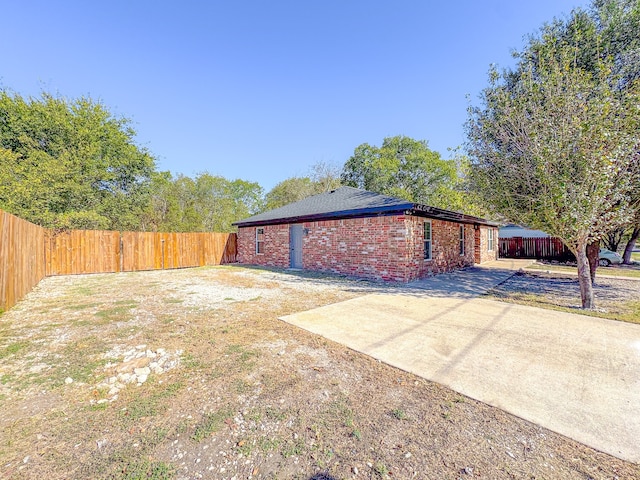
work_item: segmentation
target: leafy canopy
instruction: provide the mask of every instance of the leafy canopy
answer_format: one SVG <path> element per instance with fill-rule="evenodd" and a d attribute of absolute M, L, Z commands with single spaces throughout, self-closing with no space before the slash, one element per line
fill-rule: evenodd
<path fill-rule="evenodd" d="M 470 210 L 464 199 L 456 161 L 442 159 L 439 153 L 429 149 L 426 141 L 413 139 L 403 136 L 397 136 L 384 139 L 381 147 L 373 146 L 366 143 L 359 145 L 343 167 L 341 178 L 344 185 L 389 195 L 424 204 L 452 210 Z"/>
<path fill-rule="evenodd" d="M 178 232 L 195 231 L 214 231 L 227 232 L 234 231 L 233 222 L 259 212 L 263 205 L 263 190 L 258 183 L 250 182 L 241 179 L 231 180 L 204 172 L 192 178 L 180 175 L 174 178 L 166 171 L 153 176 L 151 202 L 144 218 L 144 229 L 156 231 L 174 231 Z"/>
<path fill-rule="evenodd" d="M 490 73 L 490 84 L 481 95 L 481 107 L 470 107 L 467 125 L 467 149 L 471 159 L 470 184 L 485 206 L 509 221 L 543 230 L 562 239 L 577 257 L 583 305 L 592 308 L 593 296 L 590 280 L 586 274 L 586 245 L 603 237 L 611 228 L 629 221 L 633 216 L 640 175 L 640 84 L 622 55 L 613 55 L 610 33 L 600 18 L 602 9 L 590 15 L 578 9 L 565 22 L 558 21 L 542 29 L 541 36 L 531 40 L 528 49 L 518 55 L 520 60 L 516 69 L 500 73 L 493 68 Z M 604 2 L 610 7 L 617 2 Z"/>
<path fill-rule="evenodd" d="M 128 119 L 115 117 L 100 103 L 88 98 L 70 100 L 44 93 L 38 98 L 26 98 L 0 90 L 0 208 L 44 226 L 56 228 L 131 229 L 138 227 L 140 215 L 147 206 L 150 178 L 155 166 L 154 157 L 134 143 L 135 133 Z"/>
<path fill-rule="evenodd" d="M 260 211 L 263 205 L 263 190 L 258 184 L 238 179 L 232 181 L 205 172 L 191 178 L 180 175 L 175 178 L 168 172 L 156 172 L 154 157 L 135 144 L 135 133 L 128 119 L 115 117 L 100 103 L 88 98 L 72 100 L 43 93 L 40 98 L 25 98 L 3 90 L 0 94 L 0 208 L 43 226 L 53 228 L 170 231 L 232 231 L 231 223 Z"/>
<path fill-rule="evenodd" d="M 294 176 L 280 182 L 267 193 L 265 199 L 265 209 L 274 209 L 303 199 L 307 197 L 332 190 L 340 186 L 339 168 L 332 164 L 325 162 L 319 162 L 311 166 L 311 171 L 309 176 L 300 177 Z"/>
<path fill-rule="evenodd" d="M 303 199 L 318 193 L 317 185 L 308 177 L 290 177 L 276 184 L 265 196 L 265 208 L 268 210 L 277 208 Z"/>

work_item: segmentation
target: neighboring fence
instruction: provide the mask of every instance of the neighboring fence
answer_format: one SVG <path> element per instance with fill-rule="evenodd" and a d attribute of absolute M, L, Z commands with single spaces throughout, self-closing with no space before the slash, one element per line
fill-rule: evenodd
<path fill-rule="evenodd" d="M 237 247 L 236 234 L 211 232 L 195 233 L 159 233 L 76 230 L 57 232 L 42 228 L 0 210 L 0 308 L 5 310 L 11 307 L 35 286 L 45 276 L 184 268 L 191 267 L 232 263 L 236 261 Z"/>
<path fill-rule="evenodd" d="M 0 310 L 6 310 L 12 306 L 32 289 L 45 275 L 45 265 L 43 259 L 45 249 L 44 244 L 45 229 L 0 210 Z"/>
<path fill-rule="evenodd" d="M 504 258 L 514 258 L 541 259 L 563 261 L 575 261 L 575 257 L 559 238 L 554 237 L 534 238 L 513 237 L 511 238 L 499 238 L 499 257 Z"/>

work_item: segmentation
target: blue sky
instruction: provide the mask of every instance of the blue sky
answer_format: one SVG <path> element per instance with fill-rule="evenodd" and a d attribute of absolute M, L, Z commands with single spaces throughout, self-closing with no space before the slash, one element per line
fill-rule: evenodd
<path fill-rule="evenodd" d="M 448 150 L 463 143 L 468 96 L 474 103 L 487 83 L 489 64 L 512 66 L 511 51 L 523 47 L 527 35 L 535 32 L 544 23 L 589 3 L 583 0 L 552 0 L 524 1 L 502 0 L 439 2 L 398 0 L 196 1 L 112 0 L 108 1 L 5 1 L 0 39 L 0 85 L 24 96 L 37 95 L 43 90 L 73 98 L 86 95 L 103 102 L 113 113 L 131 118 L 138 133 L 137 141 L 157 157 L 159 169 L 189 175 L 204 172 L 259 182 L 267 191 L 284 178 L 308 173 L 310 166 L 321 161 L 342 166 L 357 146 L 365 142 L 380 145 L 384 137 L 400 134 L 428 141 L 431 148 L 449 158 Z"/>

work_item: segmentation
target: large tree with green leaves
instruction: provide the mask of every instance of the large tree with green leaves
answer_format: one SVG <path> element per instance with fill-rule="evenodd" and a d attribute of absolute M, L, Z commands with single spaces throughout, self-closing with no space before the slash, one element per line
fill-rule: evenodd
<path fill-rule="evenodd" d="M 510 221 L 543 230 L 562 239 L 577 258 L 580 287 L 583 308 L 594 307 L 593 291 L 587 256 L 587 245 L 604 237 L 611 228 L 631 221 L 635 212 L 635 196 L 640 179 L 640 86 L 623 59 L 596 47 L 605 45 L 605 30 L 594 15 L 576 9 L 568 19 L 544 26 L 540 36 L 532 38 L 528 48 L 518 55 L 519 63 L 515 69 L 500 73 L 494 69 L 490 72 L 490 83 L 481 96 L 481 106 L 469 108 L 467 148 L 471 159 L 471 184 L 486 207 Z"/>
<path fill-rule="evenodd" d="M 263 191 L 259 184 L 239 179 L 231 180 L 204 172 L 197 175 L 193 178 L 181 175 L 173 178 L 169 172 L 156 173 L 153 178 L 151 202 L 144 216 L 143 229 L 155 231 L 175 231 L 179 232 L 196 231 L 234 231 L 231 223 L 259 212 L 263 206 Z"/>
<path fill-rule="evenodd" d="M 72 100 L 44 93 L 38 98 L 25 98 L 5 90 L 0 90 L 0 208 L 43 226 L 57 228 L 105 229 L 138 229 L 141 215 L 148 205 L 150 180 L 155 164 L 153 157 L 135 143 L 135 133 L 128 119 L 112 115 L 104 105 L 89 98 Z"/>
<path fill-rule="evenodd" d="M 155 172 L 152 178 L 150 202 L 143 216 L 141 228 L 145 231 L 163 231 L 182 232 L 199 231 L 203 230 L 201 218 L 195 207 L 196 199 L 194 194 L 195 184 L 194 179 L 180 174 L 174 178 L 169 171 L 164 172 Z"/>
<path fill-rule="evenodd" d="M 623 92 L 640 78 L 640 12 L 640 2 L 636 0 L 593 0 L 589 10 L 575 10 L 568 19 L 555 20 L 544 27 L 543 39 L 534 37 L 529 48 L 523 51 L 520 56 L 530 62 L 536 63 L 538 49 L 541 43 L 552 42 L 558 45 L 572 45 L 576 47 L 574 51 L 574 61 L 577 66 L 595 74 L 600 67 L 600 61 L 606 60 L 611 62 L 611 74 L 610 79 L 616 82 L 615 89 Z M 636 212 L 635 218 L 627 223 L 613 226 L 604 241 L 614 251 L 621 240 L 626 237 L 625 263 L 630 263 L 630 253 L 640 233 L 640 192 L 636 192 L 635 198 Z"/>
<path fill-rule="evenodd" d="M 228 232 L 236 229 L 230 225 L 235 221 L 248 217 L 261 211 L 263 203 L 263 189 L 258 183 L 245 181 L 240 179 L 230 180 L 220 176 L 214 176 L 206 172 L 198 175 L 195 179 L 196 209 L 199 213 L 203 222 L 203 230 L 208 231 L 219 231 Z"/>
<path fill-rule="evenodd" d="M 454 210 L 469 210 L 465 205 L 464 196 L 461 188 L 456 161 L 443 159 L 438 152 L 430 150 L 426 141 L 413 139 L 405 136 L 395 136 L 384 139 L 380 147 L 364 144 L 359 145 L 343 167 L 341 178 L 344 185 L 360 188 L 379 193 L 386 194 L 437 207 Z"/>

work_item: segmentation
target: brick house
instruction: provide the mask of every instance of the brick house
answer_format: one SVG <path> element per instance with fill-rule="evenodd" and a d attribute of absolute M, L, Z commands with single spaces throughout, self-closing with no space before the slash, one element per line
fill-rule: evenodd
<path fill-rule="evenodd" d="M 335 190 L 307 198 L 233 223 L 238 227 L 238 262 L 245 264 L 331 272 L 367 278 L 405 282 L 497 259 L 497 226 L 483 219 L 350 187 L 341 187 Z"/>

